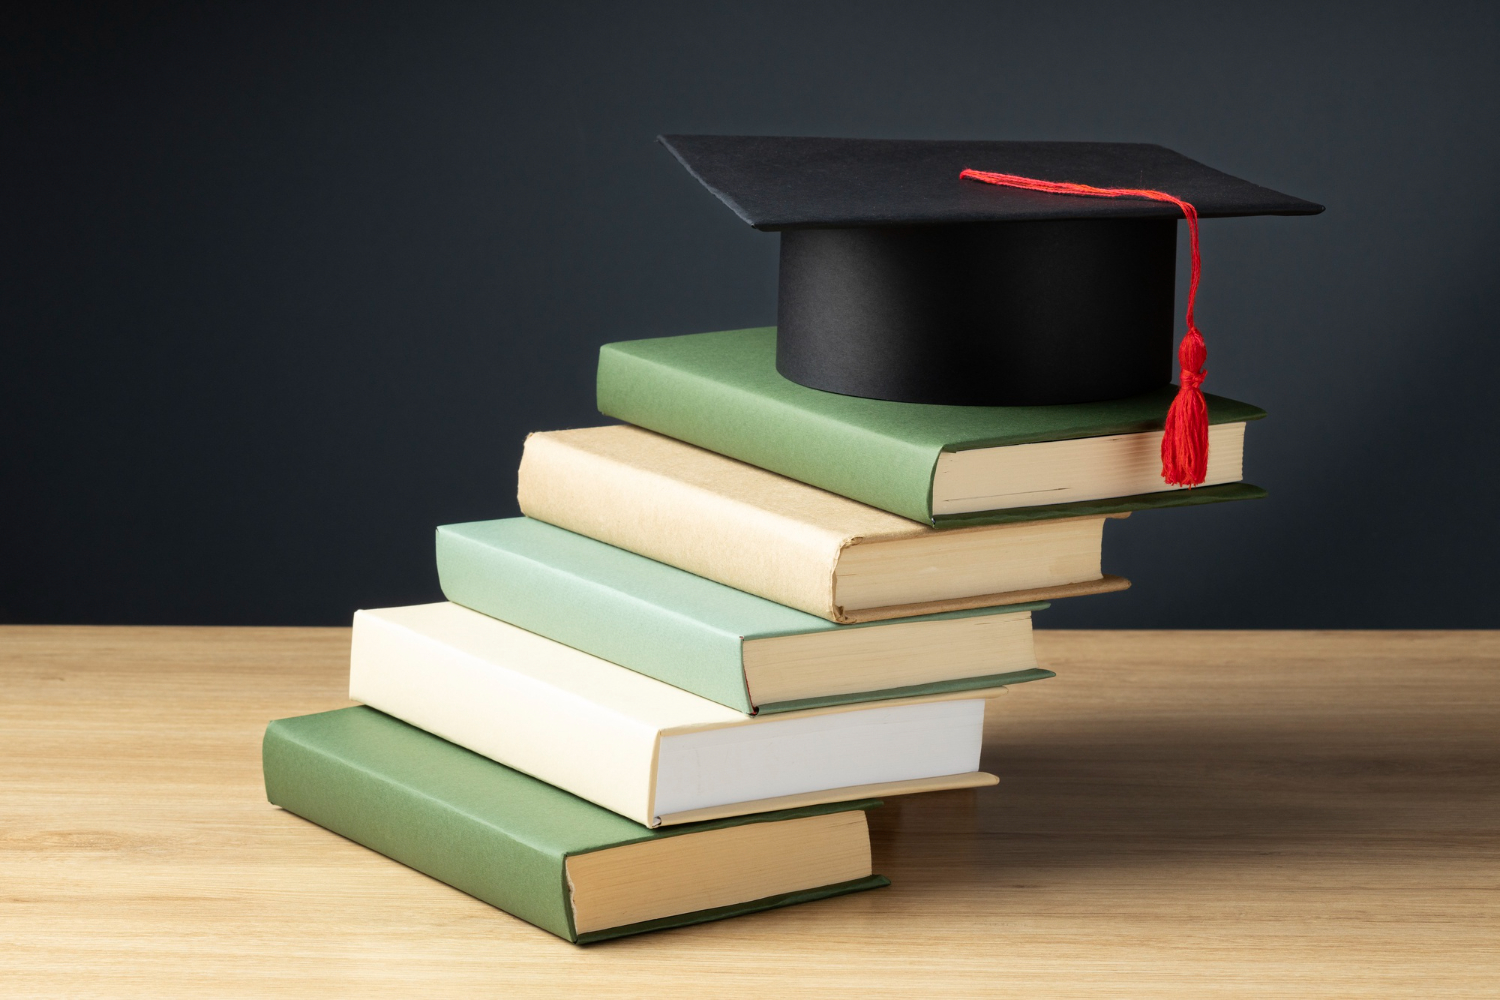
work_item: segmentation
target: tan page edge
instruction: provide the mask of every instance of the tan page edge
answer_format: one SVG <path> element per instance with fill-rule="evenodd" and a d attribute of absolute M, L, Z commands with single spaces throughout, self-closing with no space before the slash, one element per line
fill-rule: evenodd
<path fill-rule="evenodd" d="M 845 538 L 839 551 L 850 546 L 867 542 L 885 542 L 929 535 L 939 531 L 945 536 L 994 531 L 1016 525 L 1012 524 L 999 524 L 977 525 L 960 528 L 938 529 L 924 522 L 913 521 L 910 530 L 886 532 L 875 535 L 855 535 Z M 1129 518 L 1131 511 L 1104 514 L 1084 514 L 1067 517 L 1048 519 L 1049 522 L 1056 522 Z M 1027 521 L 1016 524 L 1035 524 L 1039 522 Z"/>
<path fill-rule="evenodd" d="M 848 611 L 841 610 L 831 620 L 841 624 L 862 623 L 985 607 L 1053 600 L 1062 598 L 1123 591 L 1132 585 L 1127 578 L 1106 574 L 1098 580 L 1018 591 L 904 605 Z"/>
<path fill-rule="evenodd" d="M 1007 685 L 993 687 L 936 692 L 928 694 L 870 702 L 853 702 L 761 716 L 747 717 L 742 721 L 696 724 L 664 728 L 658 732 L 658 751 L 661 737 L 680 735 L 701 731 L 726 729 L 772 722 L 852 712 L 875 708 L 889 708 L 937 702 L 965 700 L 989 700 L 1001 697 L 1009 690 Z"/>

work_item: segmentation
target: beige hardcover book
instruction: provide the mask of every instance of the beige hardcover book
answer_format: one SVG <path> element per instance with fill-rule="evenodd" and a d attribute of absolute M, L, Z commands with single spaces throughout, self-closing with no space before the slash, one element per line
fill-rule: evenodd
<path fill-rule="evenodd" d="M 520 469 L 518 499 L 526 515 L 841 624 L 1121 590 L 1129 582 L 1101 572 L 1103 517 L 1085 517 L 939 530 L 632 425 L 534 433 L 527 440 Z"/>

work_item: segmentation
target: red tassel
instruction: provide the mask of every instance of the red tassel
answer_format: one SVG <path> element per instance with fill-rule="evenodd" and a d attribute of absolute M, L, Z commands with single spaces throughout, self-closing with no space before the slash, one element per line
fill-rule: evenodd
<path fill-rule="evenodd" d="M 1162 479 L 1170 485 L 1196 486 L 1206 479 L 1208 452 L 1208 416 L 1206 402 L 1200 387 L 1205 377 L 1202 368 L 1206 355 L 1204 342 L 1196 326 L 1190 326 L 1179 347 L 1180 386 L 1167 414 L 1161 447 Z"/>
<path fill-rule="evenodd" d="M 1206 345 L 1194 321 L 1194 309 L 1200 274 L 1200 261 L 1197 211 L 1193 205 L 1167 193 L 1150 189 L 1104 188 L 1066 182 L 1049 181 L 1014 175 L 964 169 L 959 177 L 997 185 L 1051 193 L 1115 198 L 1136 197 L 1176 204 L 1188 222 L 1191 250 L 1191 276 L 1186 318 L 1187 332 L 1180 345 L 1178 354 L 1180 370 L 1179 389 L 1168 411 L 1161 449 L 1162 479 L 1168 484 L 1192 487 L 1205 481 L 1208 455 L 1208 418 L 1206 401 L 1200 387 L 1205 377 Z"/>

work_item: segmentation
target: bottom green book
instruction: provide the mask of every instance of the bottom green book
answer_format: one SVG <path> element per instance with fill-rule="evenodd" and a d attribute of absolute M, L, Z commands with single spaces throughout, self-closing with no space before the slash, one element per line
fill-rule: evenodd
<path fill-rule="evenodd" d="M 575 943 L 584 944 L 625 935 L 699 923 L 890 884 L 872 872 L 865 810 L 880 805 L 878 800 L 851 801 L 651 830 L 527 775 L 517 772 L 364 706 L 271 722 L 262 743 L 267 799 L 285 809 Z"/>

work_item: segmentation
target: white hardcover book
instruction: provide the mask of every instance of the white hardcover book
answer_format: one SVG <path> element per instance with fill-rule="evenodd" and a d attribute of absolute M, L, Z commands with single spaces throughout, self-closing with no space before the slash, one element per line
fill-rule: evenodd
<path fill-rule="evenodd" d="M 355 613 L 349 697 L 651 827 L 841 800 L 993 784 L 997 779 L 978 770 L 985 701 L 998 691 L 979 690 L 752 717 L 596 657 L 449 602 Z"/>

